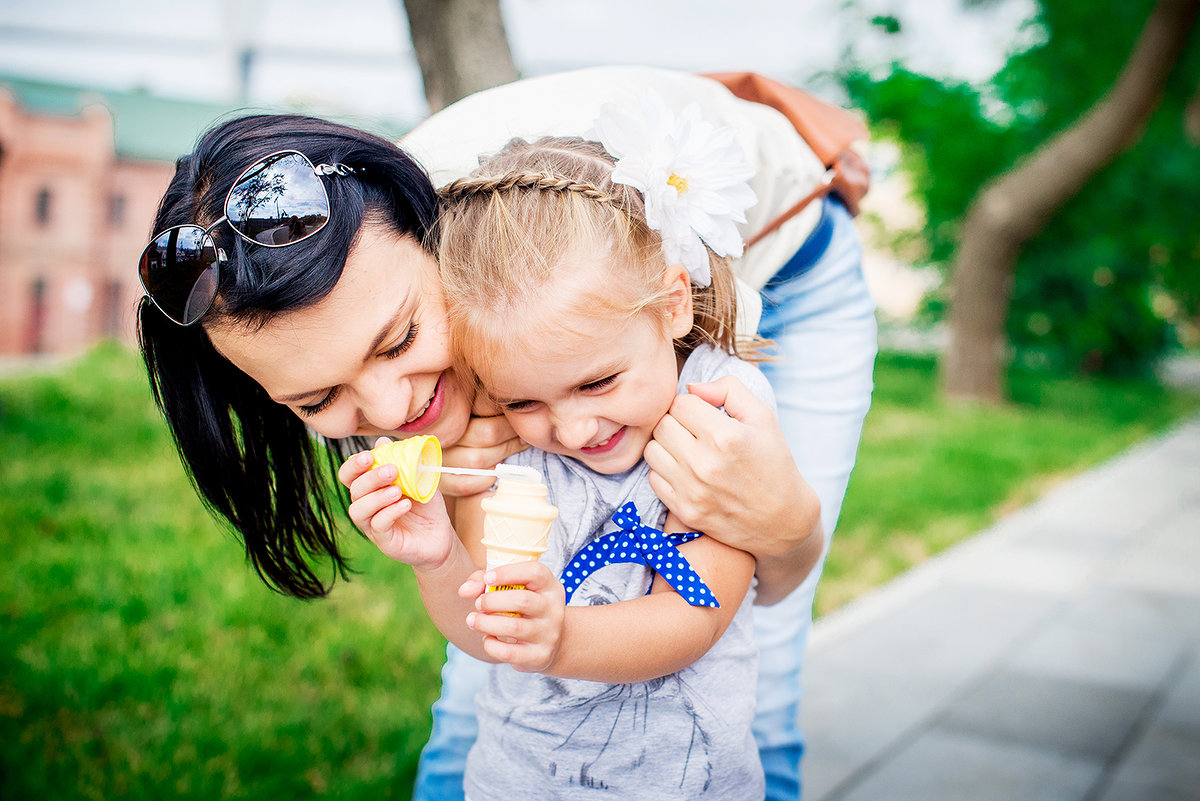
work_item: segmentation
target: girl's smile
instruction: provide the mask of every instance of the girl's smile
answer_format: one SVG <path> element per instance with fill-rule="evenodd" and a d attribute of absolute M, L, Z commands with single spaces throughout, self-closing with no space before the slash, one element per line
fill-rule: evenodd
<path fill-rule="evenodd" d="M 590 456 L 598 456 L 604 454 L 617 447 L 628 427 L 622 426 L 618 431 L 610 436 L 604 441 L 594 446 L 586 446 L 580 450 Z"/>
<path fill-rule="evenodd" d="M 513 319 L 505 320 L 505 337 L 522 345 L 504 349 L 504 357 L 479 374 L 484 387 L 506 416 L 520 438 L 536 448 L 577 459 L 596 472 L 610 474 L 625 472 L 639 462 L 657 424 L 669 409 L 677 391 L 679 363 L 673 339 L 684 336 L 692 327 L 691 293 L 686 271 L 668 268 L 665 293 L 668 298 L 660 312 L 641 311 L 630 316 L 578 310 L 604 308 L 588 301 L 588 287 L 595 287 L 595 280 L 559 282 L 538 307 L 538 318 L 522 324 Z M 608 274 L 607 253 L 593 249 L 565 257 L 573 275 L 592 276 Z M 620 292 L 614 285 L 603 291 Z"/>

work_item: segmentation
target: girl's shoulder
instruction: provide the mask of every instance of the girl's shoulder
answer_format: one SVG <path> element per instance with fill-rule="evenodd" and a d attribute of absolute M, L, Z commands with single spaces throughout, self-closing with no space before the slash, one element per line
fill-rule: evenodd
<path fill-rule="evenodd" d="M 770 406 L 774 411 L 776 407 L 774 393 L 767 378 L 758 366 L 706 344 L 697 347 L 689 357 L 680 373 L 678 389 L 680 393 L 687 392 L 687 384 L 712 382 L 727 376 L 734 376 L 757 398 Z"/>

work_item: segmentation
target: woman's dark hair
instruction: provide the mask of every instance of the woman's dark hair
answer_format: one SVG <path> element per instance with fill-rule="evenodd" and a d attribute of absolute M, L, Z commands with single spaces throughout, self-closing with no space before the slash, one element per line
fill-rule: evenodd
<path fill-rule="evenodd" d="M 271 400 L 257 383 L 217 352 L 200 324 L 184 328 L 170 321 L 144 297 L 139 308 L 139 340 L 155 400 L 167 420 L 185 468 L 206 506 L 230 522 L 242 540 L 252 565 L 269 587 L 301 599 L 325 595 L 338 575 L 344 578 L 348 567 L 335 539 L 336 521 L 344 517 L 342 498 L 323 461 L 333 470 L 344 455 L 338 443 L 320 443 L 293 412 Z M 211 232 L 229 258 L 221 265 L 217 305 L 209 314 L 253 326 L 319 302 L 336 286 L 365 217 L 413 239 L 431 252 L 438 202 L 429 178 L 411 158 L 391 142 L 369 133 L 320 119 L 290 115 L 258 115 L 221 122 L 202 136 L 193 152 L 177 160 L 176 172 L 158 208 L 151 234 L 182 223 L 210 226 L 224 215 L 223 204 L 232 183 L 254 162 L 280 150 L 297 150 L 315 164 L 340 163 L 355 169 L 350 175 L 322 176 L 330 201 L 330 218 L 325 227 L 309 239 L 281 248 L 260 247 L 244 241 L 223 224 Z M 330 556 L 334 570 L 328 584 L 316 575 L 311 559 Z"/>

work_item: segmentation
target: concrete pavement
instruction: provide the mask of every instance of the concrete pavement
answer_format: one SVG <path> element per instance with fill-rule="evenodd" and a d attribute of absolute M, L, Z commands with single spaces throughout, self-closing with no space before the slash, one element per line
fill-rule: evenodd
<path fill-rule="evenodd" d="M 1195 801 L 1200 798 L 1200 417 L 1059 486 L 1033 504 L 816 623 L 809 646 L 803 721 L 809 741 L 804 763 L 805 801 Z"/>

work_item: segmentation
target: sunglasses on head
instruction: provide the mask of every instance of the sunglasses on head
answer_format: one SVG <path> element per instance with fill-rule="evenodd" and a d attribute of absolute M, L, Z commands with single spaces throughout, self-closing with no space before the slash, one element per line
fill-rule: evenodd
<path fill-rule="evenodd" d="M 266 247 L 284 247 L 310 238 L 325 226 L 330 216 L 329 198 L 320 176 L 332 174 L 345 175 L 354 169 L 339 163 L 314 165 L 304 154 L 287 149 L 271 154 L 251 165 L 233 184 L 224 203 L 224 216 L 207 228 L 192 224 L 174 226 L 156 234 L 142 252 L 139 263 L 139 276 L 144 291 L 154 305 L 173 322 L 185 326 L 193 325 L 207 313 L 217 296 L 220 266 L 227 256 L 216 244 L 211 232 L 222 223 L 227 223 L 245 241 Z"/>

